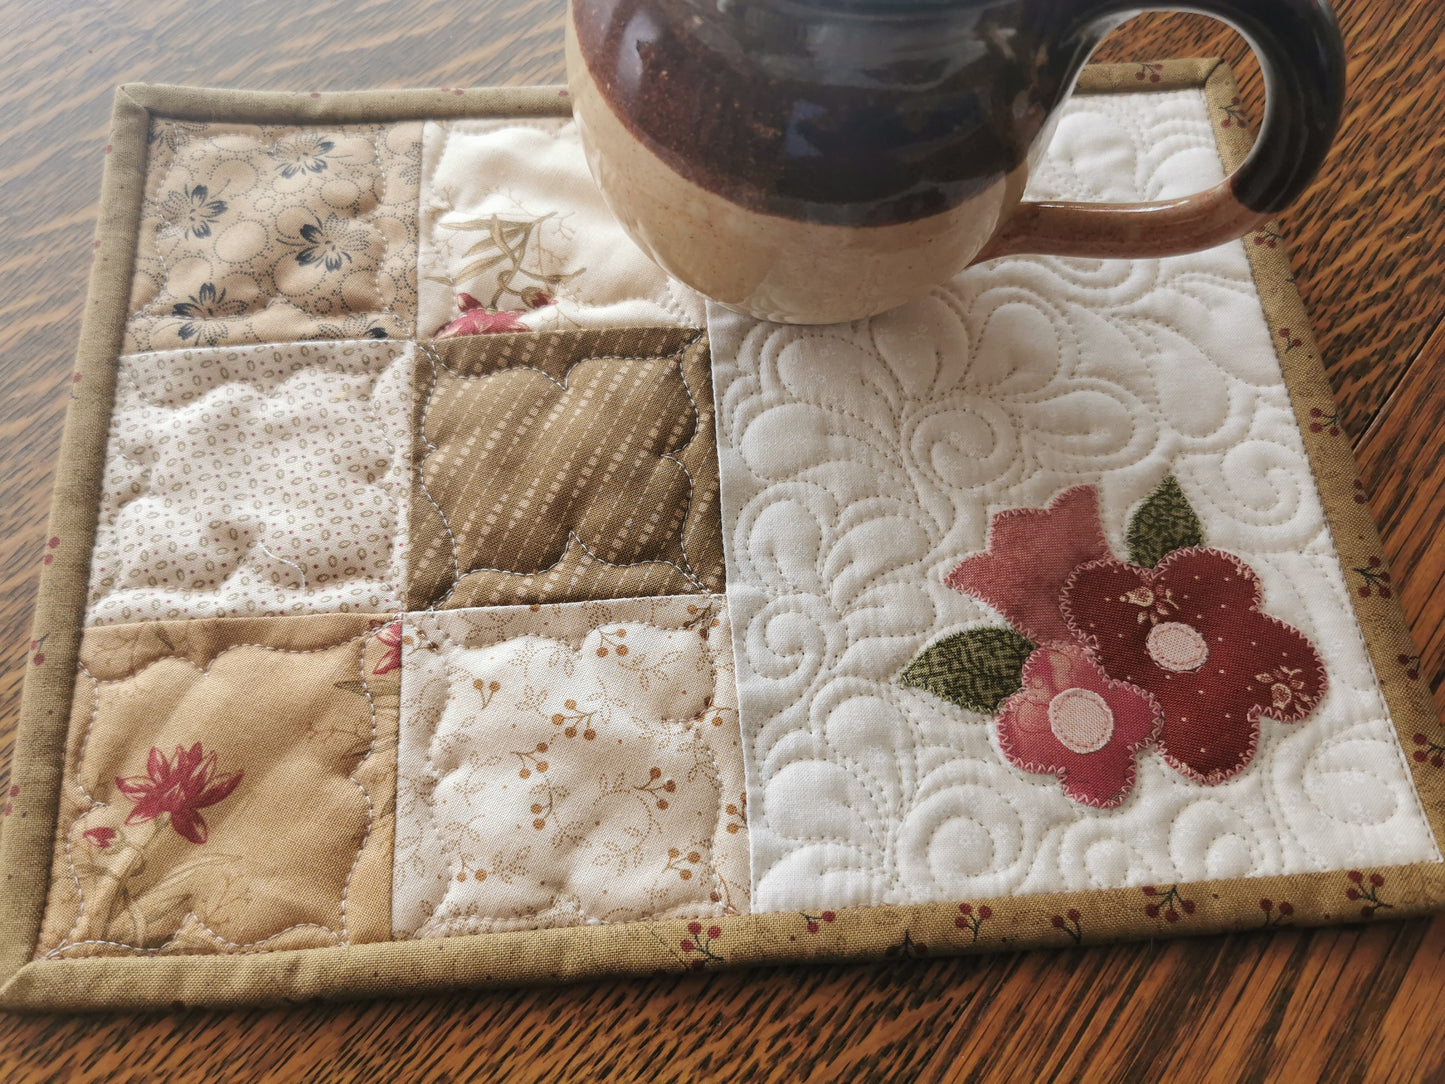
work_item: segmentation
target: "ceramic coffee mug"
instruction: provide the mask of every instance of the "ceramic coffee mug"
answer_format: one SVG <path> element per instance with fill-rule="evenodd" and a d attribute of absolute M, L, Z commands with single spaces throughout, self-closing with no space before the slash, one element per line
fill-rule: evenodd
<path fill-rule="evenodd" d="M 667 271 L 706 295 L 754 316 L 799 324 L 862 318 L 897 306 L 980 259 L 1019 253 L 1101 257 L 1154 257 L 1198 250 L 1244 234 L 1296 197 L 1317 171 L 1337 127 L 1344 89 L 1344 52 L 1335 20 L 1324 0 L 1189 0 L 1174 7 L 1215 16 L 1237 28 L 1253 46 L 1266 76 L 1267 109 L 1259 141 L 1245 163 L 1220 185 L 1184 199 L 1127 205 L 1019 202 L 1031 169 L 1046 146 L 1054 120 L 1092 49 L 1109 30 L 1150 5 L 1131 0 L 571 0 L 567 32 L 569 83 L 591 169 L 613 211 L 633 238 Z"/>

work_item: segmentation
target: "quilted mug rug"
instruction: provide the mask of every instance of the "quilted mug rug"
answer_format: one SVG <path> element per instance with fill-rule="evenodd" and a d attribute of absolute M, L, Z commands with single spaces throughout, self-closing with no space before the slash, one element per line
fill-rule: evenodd
<path fill-rule="evenodd" d="M 22 1009 L 252 1003 L 809 960 L 914 956 L 1406 916 L 1436 907 L 1445 889 L 1445 747 L 1275 228 L 1198 255 L 1138 262 L 1013 258 L 977 267 L 899 311 L 849 325 L 787 328 L 716 308 L 659 272 L 619 231 L 589 178 L 564 92 L 555 90 L 284 95 L 126 87 L 118 93 L 99 231 L 1 841 L 0 1003 Z M 1033 197 L 1129 201 L 1176 197 L 1219 181 L 1249 147 L 1229 71 L 1213 60 L 1089 68 L 1030 187 Z"/>

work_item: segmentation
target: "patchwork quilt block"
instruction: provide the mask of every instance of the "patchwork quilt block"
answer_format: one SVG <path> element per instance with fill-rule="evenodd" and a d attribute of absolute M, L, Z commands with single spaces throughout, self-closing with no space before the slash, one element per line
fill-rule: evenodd
<path fill-rule="evenodd" d="M 445 335 L 450 325 L 486 331 L 705 325 L 705 299 L 665 274 L 629 240 L 609 211 L 577 148 L 576 128 L 566 116 L 495 119 L 456 118 L 426 123 L 422 137 L 423 186 L 420 199 L 422 273 L 419 279 L 418 328 L 422 335 Z"/>
<path fill-rule="evenodd" d="M 1445 782 L 1430 752 L 1445 745 L 1342 439 L 1321 424 L 1333 402 L 1284 258 L 1258 238 L 1154 262 L 1011 258 L 976 267 L 902 309 L 850 325 L 786 328 L 713 306 L 663 274 L 624 237 L 592 182 L 561 90 L 266 96 L 131 86 L 119 92 L 97 252 L 0 842 L 0 1002 L 27 1008 L 261 1002 L 802 960 L 883 958 L 1401 916 L 1435 908 L 1445 890 Z M 1247 151 L 1227 70 L 1212 60 L 1167 63 L 1144 91 L 1132 66 L 1088 69 L 1029 188 L 1033 198 L 1165 200 L 1217 182 Z"/>
<path fill-rule="evenodd" d="M 120 360 L 90 580 L 89 621 L 94 624 L 157 618 L 246 616 L 327 611 L 387 612 L 401 607 L 411 455 L 408 404 L 415 348 L 402 340 L 361 341 L 168 351 L 124 356 Z"/>
<path fill-rule="evenodd" d="M 83 637 L 54 862 L 55 888 L 37 950 L 48 958 L 107 953 L 216 952 L 307 947 L 386 938 L 398 681 L 377 673 L 389 648 L 367 618 L 335 615 L 262 620 L 158 622 L 95 628 Z M 329 845 L 318 850 L 315 837 L 323 824 Z"/>
<path fill-rule="evenodd" d="M 599 332 L 555 332 L 462 337 L 425 344 L 417 375 L 414 448 L 416 490 L 412 502 L 408 603 L 413 609 L 719 591 L 723 586 L 723 560 L 708 348 L 703 330 L 658 328 Z"/>
<path fill-rule="evenodd" d="M 158 117 L 149 129 L 145 194 L 139 221 L 126 350 L 324 339 L 405 338 L 416 328 L 417 201 L 421 128 L 419 123 L 320 126 L 237 125 L 193 122 Z"/>
<path fill-rule="evenodd" d="M 750 889 L 741 752 L 725 601 L 716 595 L 490 609 L 459 609 L 418 616 L 404 625 L 402 664 L 406 726 L 400 748 L 394 929 L 398 936 L 419 937 L 554 925 L 641 920 L 656 916 L 707 917 L 745 912 Z"/>

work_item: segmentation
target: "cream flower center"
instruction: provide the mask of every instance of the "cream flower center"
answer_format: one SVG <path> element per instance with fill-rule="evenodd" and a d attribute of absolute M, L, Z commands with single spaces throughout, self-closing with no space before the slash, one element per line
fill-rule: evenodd
<path fill-rule="evenodd" d="M 1185 672 L 1197 670 L 1208 659 L 1209 649 L 1204 637 L 1196 630 L 1188 625 L 1178 622 L 1163 622 L 1150 629 L 1146 642 L 1147 651 L 1154 662 L 1164 669 L 1174 672 Z"/>
<path fill-rule="evenodd" d="M 1099 750 L 1108 743 L 1114 733 L 1114 718 L 1112 710 L 1102 696 L 1091 690 L 1075 687 L 1059 692 L 1049 703 L 1048 716 L 1052 733 L 1067 748 L 1076 753 L 1085 754 Z"/>

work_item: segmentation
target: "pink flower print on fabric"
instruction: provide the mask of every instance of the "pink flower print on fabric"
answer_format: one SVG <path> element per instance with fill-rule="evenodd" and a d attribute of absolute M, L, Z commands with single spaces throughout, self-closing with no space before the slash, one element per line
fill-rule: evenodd
<path fill-rule="evenodd" d="M 387 649 L 373 669 L 373 675 L 382 675 L 401 668 L 402 662 L 401 658 L 403 639 L 402 625 L 400 620 L 390 623 L 377 630 L 374 635 L 379 642 L 385 645 Z"/>
<path fill-rule="evenodd" d="M 944 580 L 949 587 L 979 599 L 1003 614 L 1012 626 L 1037 644 L 1072 639 L 1072 635 L 1061 614 L 1058 601 L 1065 582 L 1078 566 L 1110 556 L 1098 514 L 1097 491 L 1093 486 L 1079 486 L 1061 492 L 1045 509 L 1013 509 L 994 515 L 990 526 L 987 551 L 966 557 Z"/>
<path fill-rule="evenodd" d="M 466 293 L 459 293 L 458 300 L 460 315 L 452 320 L 436 333 L 434 337 L 439 340 L 479 334 L 522 332 L 531 330 L 519 321 L 520 312 L 487 310 L 477 299 Z"/>
<path fill-rule="evenodd" d="M 244 772 L 240 771 L 225 775 L 216 775 L 216 752 L 205 754 L 199 741 L 188 750 L 178 745 L 172 760 L 154 746 L 149 753 L 146 776 L 116 777 L 115 786 L 135 804 L 124 823 L 128 826 L 142 824 L 168 814 L 171 827 L 180 835 L 195 844 L 204 844 L 208 836 L 208 828 L 200 810 L 217 804 L 229 796 L 243 778 Z"/>
<path fill-rule="evenodd" d="M 1112 808 L 1124 802 L 1135 782 L 1137 753 L 1153 741 L 1160 727 L 1161 710 L 1150 695 L 1124 682 L 1114 681 L 1096 667 L 1078 642 L 1062 642 L 1038 648 L 1025 663 L 1022 674 L 1023 687 L 1004 702 L 998 716 L 997 736 L 1006 760 L 1026 772 L 1057 775 L 1068 797 L 1095 808 Z"/>
<path fill-rule="evenodd" d="M 495 310 L 486 308 L 478 299 L 465 292 L 458 293 L 458 306 L 461 314 L 452 320 L 435 334 L 435 339 L 446 339 L 479 334 L 526 332 L 533 330 L 519 320 L 527 312 L 555 304 L 555 299 L 539 287 L 523 290 L 521 296 L 527 308 L 523 310 Z"/>
<path fill-rule="evenodd" d="M 100 849 L 109 849 L 117 836 L 116 830 L 105 825 L 84 831 L 82 836 L 94 846 Z"/>
<path fill-rule="evenodd" d="M 1262 716 L 1287 724 L 1304 719 L 1323 697 L 1328 681 L 1319 654 L 1301 632 L 1259 611 L 1261 592 L 1257 575 L 1238 558 L 1216 549 L 1192 548 L 1172 552 L 1152 570 L 1108 558 L 1079 567 L 1063 590 L 1062 610 L 1069 625 L 1109 676 L 1144 689 L 1157 700 L 1165 715 L 1157 746 L 1168 763 L 1183 775 L 1206 784 L 1219 783 L 1247 767 L 1256 752 Z"/>

